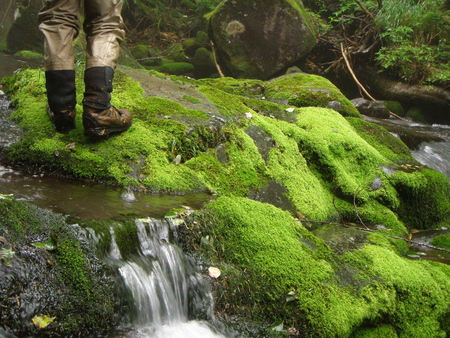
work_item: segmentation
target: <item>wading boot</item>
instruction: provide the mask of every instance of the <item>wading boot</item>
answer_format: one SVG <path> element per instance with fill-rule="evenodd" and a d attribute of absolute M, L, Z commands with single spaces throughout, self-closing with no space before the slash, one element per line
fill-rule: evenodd
<path fill-rule="evenodd" d="M 86 69 L 84 78 L 85 84 L 85 90 L 83 104 L 83 125 L 85 130 L 85 134 L 89 136 L 106 136 L 112 133 L 122 132 L 128 129 L 132 123 L 132 115 L 127 109 L 119 109 L 110 105 L 111 95 L 113 88 L 112 84 L 114 75 L 114 70 L 110 67 L 94 67 Z"/>
<path fill-rule="evenodd" d="M 51 70 L 45 72 L 46 80 L 47 100 L 48 98 L 47 112 L 55 128 L 59 132 L 64 133 L 76 128 L 75 127 L 76 103 L 75 70 Z"/>

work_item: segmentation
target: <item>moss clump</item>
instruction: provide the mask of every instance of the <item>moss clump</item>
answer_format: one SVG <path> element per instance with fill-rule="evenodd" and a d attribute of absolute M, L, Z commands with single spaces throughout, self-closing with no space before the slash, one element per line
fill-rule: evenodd
<path fill-rule="evenodd" d="M 267 99 L 272 100 L 285 100 L 287 104 L 293 105 L 299 107 L 328 107 L 329 102 L 334 101 L 338 101 L 342 104 L 343 110 L 339 112 L 345 116 L 361 117 L 359 113 L 352 103 L 330 82 L 326 79 L 322 77 L 314 75 L 300 73 L 296 73 L 277 78 L 267 83 L 265 94 Z"/>
<path fill-rule="evenodd" d="M 415 161 L 411 155 L 410 151 L 406 145 L 398 138 L 394 136 L 381 126 L 371 123 L 359 118 L 346 118 L 355 129 L 361 137 L 380 152 L 385 157 L 396 162 L 409 162 L 414 163 Z"/>
<path fill-rule="evenodd" d="M 134 58 L 139 59 L 149 58 L 150 54 L 148 46 L 141 44 L 138 45 L 132 48 L 130 48 L 130 51 Z"/>
<path fill-rule="evenodd" d="M 194 66 L 192 64 L 185 62 L 175 62 L 171 63 L 166 63 L 159 67 L 158 70 L 159 71 L 163 73 L 165 73 L 173 75 L 181 75 L 192 74 L 194 70 Z"/>
<path fill-rule="evenodd" d="M 399 337 L 396 332 L 395 328 L 389 325 L 379 325 L 381 326 L 370 328 L 363 328 L 359 330 L 352 335 L 352 338 L 373 338 L 386 337 L 395 338 Z"/>
<path fill-rule="evenodd" d="M 408 260 L 398 255 L 400 246 L 379 234 L 370 236 L 373 244 L 367 244 L 338 256 L 332 255 L 327 245 L 307 231 L 288 214 L 272 206 L 242 198 L 230 198 L 222 197 L 207 206 L 206 211 L 213 219 L 210 230 L 216 254 L 223 266 L 229 266 L 222 271 L 227 282 L 221 289 L 219 308 L 224 304 L 239 304 L 226 311 L 238 312 L 256 320 L 263 318 L 270 322 L 282 321 L 288 327 L 292 326 L 304 333 L 319 337 L 330 337 L 365 336 L 370 333 L 389 332 L 394 336 L 443 337 L 447 322 L 443 319 L 450 315 L 450 306 L 445 300 L 450 294 L 449 267 L 438 263 Z"/>
<path fill-rule="evenodd" d="M 409 229 L 428 229 L 443 226 L 447 226 L 450 222 L 450 185 L 448 180 L 442 173 L 426 168 L 412 172 L 400 171 L 390 175 L 390 181 L 398 192 L 401 203 L 397 212 L 401 220 L 407 225 Z"/>
<path fill-rule="evenodd" d="M 44 56 L 40 53 L 28 50 L 22 50 L 24 51 L 20 51 L 14 54 L 16 56 L 32 59 L 42 59 L 43 57 Z"/>
<path fill-rule="evenodd" d="M 200 103 L 201 101 L 197 98 L 187 95 L 183 95 L 183 97 L 182 98 L 187 101 L 194 104 Z"/>
<path fill-rule="evenodd" d="M 439 235 L 433 238 L 433 239 L 431 242 L 432 245 L 449 250 L 450 250 L 450 236 L 449 234 L 445 234 L 443 235 Z"/>
<path fill-rule="evenodd" d="M 197 81 L 200 83 L 206 84 L 220 89 L 228 93 L 236 95 L 252 97 L 260 97 L 264 95 L 265 82 L 261 80 L 251 79 L 236 79 L 228 77 L 224 77 L 216 79 L 204 79 Z"/>

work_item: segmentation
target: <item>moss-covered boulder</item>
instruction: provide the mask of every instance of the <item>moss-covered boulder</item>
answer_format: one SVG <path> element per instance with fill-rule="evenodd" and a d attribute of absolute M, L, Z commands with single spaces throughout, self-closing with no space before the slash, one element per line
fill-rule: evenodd
<path fill-rule="evenodd" d="M 209 257 L 224 271 L 216 285 L 221 300 L 218 311 L 233 316 L 239 314 L 254 320 L 266 319 L 283 324 L 284 332 L 296 333 L 300 336 L 326 337 L 445 337 L 449 331 L 450 306 L 447 300 L 450 295 L 450 269 L 448 265 L 424 261 L 414 261 L 402 256 L 401 252 L 408 248 L 404 242 L 374 233 L 366 233 L 356 229 L 336 234 L 347 237 L 346 247 L 329 245 L 323 240 L 315 236 L 289 214 L 271 205 L 236 197 L 222 197 L 205 208 L 210 225 L 204 227 L 198 244 L 211 253 Z M 358 244 L 355 239 L 359 234 L 367 239 Z M 213 242 L 205 242 L 204 238 L 214 238 Z"/>
<path fill-rule="evenodd" d="M 320 77 L 301 74 L 284 77 L 267 82 L 256 80 L 213 79 L 196 81 L 125 68 L 116 72 L 113 105 L 130 109 L 134 115 L 134 125 L 126 132 L 101 141 L 88 139 L 83 133 L 81 119 L 82 72 L 78 71 L 78 105 L 77 128 L 67 134 L 56 133 L 45 113 L 45 78 L 40 70 L 26 70 L 5 81 L 5 87 L 14 93 L 16 109 L 13 116 L 27 132 L 21 140 L 8 149 L 7 157 L 13 164 L 33 166 L 86 180 L 94 180 L 138 188 L 150 191 L 179 193 L 193 191 L 213 192 L 220 195 L 249 196 L 264 190 L 269 182 L 276 182 L 287 190 L 284 194 L 292 204 L 290 208 L 310 219 L 321 220 L 340 219 L 359 222 L 359 216 L 366 222 L 385 225 L 403 235 L 407 228 L 430 228 L 447 223 L 450 215 L 449 184 L 445 176 L 435 171 L 424 168 L 414 161 L 405 145 L 383 129 L 357 117 L 357 111 L 343 95 Z M 301 107 L 299 91 L 301 87 L 317 86 L 321 80 L 321 88 L 327 88 L 327 99 L 339 99 L 349 107 L 341 114 L 331 109 L 318 107 L 324 99 L 309 101 L 309 107 Z M 285 97 L 288 104 L 269 102 L 269 98 L 276 99 Z M 304 89 L 303 93 L 316 93 Z"/>
<path fill-rule="evenodd" d="M 423 166 L 414 160 L 405 144 L 381 127 L 363 120 L 348 100 L 325 79 L 304 74 L 293 74 L 268 81 L 225 78 L 195 80 L 122 67 L 116 72 L 112 104 L 132 110 L 135 124 L 127 131 L 101 140 L 88 139 L 84 134 L 81 121 L 83 81 L 82 71 L 77 69 L 78 106 L 77 128 L 66 134 L 57 134 L 45 113 L 45 78 L 41 70 L 24 70 L 3 82 L 14 98 L 15 111 L 13 117 L 26 132 L 19 141 L 3 152 L 10 164 L 72 177 L 140 189 L 150 192 L 181 193 L 199 191 L 212 194 L 217 200 L 207 206 L 201 217 L 209 218 L 209 222 L 195 223 L 186 232 L 193 249 L 208 247 L 203 254 L 228 270 L 219 282 L 223 295 L 219 300 L 219 307 L 233 303 L 232 312 L 269 323 L 281 320 L 295 330 L 322 337 L 365 336 L 382 332 L 393 332 L 401 337 L 440 337 L 450 332 L 448 298 L 450 273 L 447 266 L 432 262 L 410 261 L 407 257 L 407 247 L 401 238 L 408 238 L 409 229 L 432 229 L 450 225 L 450 183 L 443 174 Z M 332 221 L 358 224 L 359 228 L 370 229 L 374 233 L 358 235 L 360 230 L 347 230 L 334 237 L 330 229 L 310 233 L 299 222 L 309 225 Z M 326 107 L 330 101 L 338 101 L 343 109 L 338 111 Z M 347 238 L 355 243 L 341 245 Z M 195 231 L 203 223 L 201 231 Z"/>
<path fill-rule="evenodd" d="M 360 116 L 359 112 L 353 104 L 346 98 L 342 94 L 339 89 L 326 79 L 322 77 L 314 75 L 302 73 L 292 73 L 269 81 L 265 94 L 268 99 L 275 100 L 299 107 L 330 107 L 330 103 L 337 101 L 336 110 L 346 116 Z"/>
<path fill-rule="evenodd" d="M 240 78 L 253 78 L 266 80 L 273 76 L 283 69 L 307 55 L 316 44 L 316 34 L 310 20 L 309 15 L 305 10 L 301 1 L 297 0 L 279 0 L 273 1 L 253 0 L 231 1 L 226 0 L 221 2 L 213 12 L 208 15 L 209 19 L 210 35 L 217 50 L 217 59 L 225 75 Z"/>

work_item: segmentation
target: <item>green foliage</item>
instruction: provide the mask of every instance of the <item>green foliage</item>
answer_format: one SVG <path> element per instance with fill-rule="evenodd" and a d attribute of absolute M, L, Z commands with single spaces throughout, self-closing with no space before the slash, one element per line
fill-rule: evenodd
<path fill-rule="evenodd" d="M 431 83 L 444 84 L 448 83 L 450 76 L 450 62 L 448 56 L 450 49 L 450 11 L 445 11 L 445 0 L 431 0 L 416 1 L 412 0 L 390 0 L 385 2 L 376 16 L 375 23 L 382 32 L 380 36 L 385 45 L 378 52 L 377 59 L 382 68 L 386 69 L 395 75 L 410 83 Z"/>

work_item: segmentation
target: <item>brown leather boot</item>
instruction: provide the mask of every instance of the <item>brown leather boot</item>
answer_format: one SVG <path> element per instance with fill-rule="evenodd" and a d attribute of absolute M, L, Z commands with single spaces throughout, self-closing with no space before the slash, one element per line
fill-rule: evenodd
<path fill-rule="evenodd" d="M 75 107 L 66 109 L 56 112 L 52 112 L 49 105 L 47 105 L 47 112 L 56 130 L 61 133 L 65 133 L 71 130 L 76 128 L 75 121 L 76 110 Z"/>
<path fill-rule="evenodd" d="M 132 116 L 130 112 L 124 109 L 120 110 L 110 105 L 111 95 L 113 88 L 113 84 L 114 70 L 110 67 L 93 67 L 86 69 L 84 78 L 85 84 L 85 89 L 83 103 L 83 123 L 86 135 L 91 136 L 105 136 L 111 133 L 126 131 L 132 124 Z"/>
<path fill-rule="evenodd" d="M 124 109 L 119 110 L 113 106 L 103 110 L 99 110 L 88 106 L 84 106 L 83 117 L 83 124 L 85 131 L 85 135 L 92 136 L 106 136 L 112 133 L 126 131 L 132 124 L 132 114 L 128 110 Z"/>

